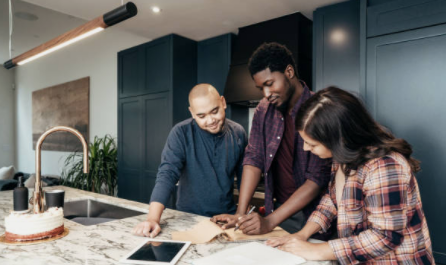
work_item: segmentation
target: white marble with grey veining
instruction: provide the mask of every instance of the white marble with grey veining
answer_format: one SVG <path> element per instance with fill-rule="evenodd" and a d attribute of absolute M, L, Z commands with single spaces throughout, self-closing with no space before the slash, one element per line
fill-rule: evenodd
<path fill-rule="evenodd" d="M 131 234 L 133 226 L 146 219 L 145 215 L 137 216 L 91 226 L 85 226 L 65 219 L 65 225 L 70 231 L 66 237 L 53 241 L 36 245 L 14 246 L 0 244 L 0 264 L 18 264 L 22 265 L 31 264 L 92 264 L 117 264 L 120 259 L 127 254 L 145 239 Z M 62 186 L 55 187 L 45 187 L 44 190 L 59 189 L 65 190 L 65 201 L 88 199 L 96 200 L 147 213 L 149 205 L 132 201 L 79 190 Z M 171 231 L 188 230 L 205 217 L 178 211 L 166 209 L 163 214 L 161 223 L 162 231 L 157 238 L 162 239 L 171 239 Z M 190 246 L 177 264 L 181 265 L 192 264 L 194 259 L 212 254 L 221 250 L 239 245 L 242 243 L 225 243 L 217 242 Z M 12 199 L 13 191 L 1 191 L 0 196 L 0 235 L 5 232 L 4 218 L 9 214 L 13 206 Z M 314 264 L 327 265 L 333 262 L 309 262 L 305 264 Z M 32 188 L 28 193 L 32 194 Z"/>

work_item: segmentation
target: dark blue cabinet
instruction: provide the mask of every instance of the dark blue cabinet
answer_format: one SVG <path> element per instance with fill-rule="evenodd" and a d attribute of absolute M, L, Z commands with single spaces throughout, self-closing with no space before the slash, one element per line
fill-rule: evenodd
<path fill-rule="evenodd" d="M 386 0 L 369 3 L 367 10 L 367 37 L 371 37 L 399 32 L 435 25 L 439 24 L 446 23 L 446 1 L 442 0 Z"/>
<path fill-rule="evenodd" d="M 446 207 L 446 198 L 443 194 L 446 183 L 444 166 L 446 159 L 446 141 L 444 137 L 446 122 L 442 115 L 446 98 L 444 87 L 446 76 L 443 71 L 446 67 L 446 1 L 428 0 L 354 0 L 317 9 L 314 13 L 314 53 L 315 63 L 313 79 L 316 91 L 332 84 L 344 89 L 358 93 L 376 119 L 399 137 L 406 139 L 413 147 L 415 158 L 421 160 L 422 171 L 416 174 L 433 245 L 434 255 L 437 263 L 446 264 L 446 229 L 444 225 L 446 218 L 443 212 Z"/>
<path fill-rule="evenodd" d="M 199 42 L 197 47 L 198 49 L 197 56 L 198 60 L 197 77 L 197 83 L 208 83 L 213 85 L 222 96 L 223 94 L 231 60 L 231 53 L 233 40 L 236 36 L 233 34 L 226 34 L 224 35 L 205 40 Z"/>
<path fill-rule="evenodd" d="M 138 95 L 144 92 L 144 82 L 145 82 L 143 70 L 144 59 L 141 55 L 144 50 L 140 47 L 135 47 L 119 53 L 118 58 L 118 93 L 119 97 L 126 97 Z"/>
<path fill-rule="evenodd" d="M 118 53 L 118 197 L 148 203 L 155 183 L 157 170 L 161 160 L 161 153 L 170 130 L 174 124 L 189 117 L 188 106 L 188 94 L 191 88 L 196 84 L 197 60 L 197 45 L 195 41 L 174 34 L 122 51 Z"/>
<path fill-rule="evenodd" d="M 360 20 L 360 1 L 349 1 L 317 9 L 313 14 L 313 56 L 314 60 L 313 73 L 313 86 L 316 91 L 332 85 L 337 86 L 349 91 L 359 93 L 360 81 Z"/>
<path fill-rule="evenodd" d="M 161 161 L 161 154 L 168 135 L 172 126 L 172 112 L 170 104 L 170 92 L 164 92 L 162 93 L 149 94 L 142 97 L 142 109 L 144 114 L 143 127 L 142 133 L 144 133 L 143 138 L 142 150 L 144 159 L 143 163 L 144 167 L 143 169 L 144 179 L 152 178 L 148 182 L 154 182 L 156 177 L 158 167 Z"/>
<path fill-rule="evenodd" d="M 446 82 L 446 24 L 438 26 L 430 27 L 401 33 L 368 39 L 367 44 L 367 83 L 365 95 L 368 107 L 379 122 L 390 129 L 397 136 L 405 139 L 412 145 L 414 152 L 414 157 L 420 160 L 422 171 L 417 174 L 423 205 L 427 220 L 433 245 L 434 255 L 437 263 L 446 264 L 446 216 L 443 212 L 446 208 L 446 198 L 443 193 L 446 186 L 445 168 L 446 154 L 446 142 L 445 138 L 446 122 L 444 115 L 446 96 L 445 86 Z"/>
<path fill-rule="evenodd" d="M 168 36 L 151 42 L 144 46 L 144 62 L 145 66 L 144 69 L 145 86 L 144 91 L 143 89 L 144 94 L 149 93 L 153 93 L 165 91 L 168 91 L 172 88 L 170 83 L 172 73 L 171 69 L 172 65 L 171 58 L 171 48 L 172 44 L 171 40 L 172 36 Z"/>
<path fill-rule="evenodd" d="M 125 198 L 138 201 L 140 200 L 141 190 L 141 152 L 140 148 L 142 139 L 142 114 L 140 110 L 141 106 L 141 100 L 137 97 L 131 97 L 119 100 L 118 105 L 118 196 L 122 197 L 123 193 Z M 130 184 L 137 188 L 130 192 L 126 189 Z M 133 128 L 130 130 L 125 128 Z"/>
<path fill-rule="evenodd" d="M 237 36 L 233 34 L 227 34 L 200 41 L 197 46 L 197 56 L 198 60 L 197 69 L 197 83 L 208 83 L 213 85 L 222 96 L 224 94 L 224 90 L 231 62 L 231 54 L 233 45 Z M 248 107 L 228 104 L 226 112 L 228 117 L 234 121 L 240 123 L 248 133 L 249 121 Z"/>

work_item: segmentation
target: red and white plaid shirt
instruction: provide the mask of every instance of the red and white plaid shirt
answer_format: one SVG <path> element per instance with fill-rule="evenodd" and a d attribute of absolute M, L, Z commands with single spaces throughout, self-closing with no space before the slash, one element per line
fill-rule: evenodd
<path fill-rule="evenodd" d="M 375 264 L 434 264 L 431 241 L 422 205 L 417 181 L 406 159 L 400 153 L 392 153 L 386 156 L 368 161 L 365 165 L 360 167 L 354 175 L 347 177 L 340 202 L 336 202 L 335 175 L 340 164 L 332 164 L 332 176 L 328 192 L 322 199 L 318 207 L 312 214 L 308 221 L 314 222 L 320 225 L 323 232 L 328 229 L 332 221 L 337 217 L 337 226 L 339 239 L 328 241 L 335 255 L 341 264 L 356 264 L 360 263 Z"/>

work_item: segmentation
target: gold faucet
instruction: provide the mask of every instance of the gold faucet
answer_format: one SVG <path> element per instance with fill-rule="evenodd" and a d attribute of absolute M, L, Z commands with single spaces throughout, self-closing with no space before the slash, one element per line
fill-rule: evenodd
<path fill-rule="evenodd" d="M 61 131 L 69 132 L 73 134 L 78 137 L 82 144 L 83 148 L 83 173 L 89 173 L 88 160 L 89 162 L 88 155 L 88 146 L 85 140 L 80 132 L 70 127 L 62 126 L 57 126 L 50 129 L 41 135 L 37 142 L 35 152 L 36 156 L 35 160 L 36 166 L 36 175 L 35 188 L 33 198 L 33 212 L 36 214 L 44 212 L 44 208 L 42 192 L 41 177 L 41 147 L 46 137 L 54 132 Z"/>

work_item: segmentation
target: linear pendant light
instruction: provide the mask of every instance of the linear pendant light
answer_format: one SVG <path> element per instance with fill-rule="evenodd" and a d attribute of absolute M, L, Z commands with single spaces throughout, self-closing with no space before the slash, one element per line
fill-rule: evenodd
<path fill-rule="evenodd" d="M 131 2 L 127 2 L 126 4 L 119 7 L 82 25 L 67 32 L 16 57 L 4 63 L 5 69 L 10 69 L 18 65 L 22 65 L 28 62 L 36 59 L 78 41 L 101 31 L 106 28 L 121 22 L 136 15 L 137 13 L 137 8 L 135 4 Z"/>

